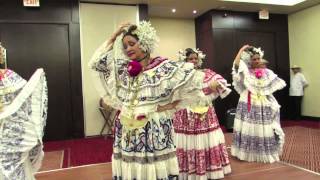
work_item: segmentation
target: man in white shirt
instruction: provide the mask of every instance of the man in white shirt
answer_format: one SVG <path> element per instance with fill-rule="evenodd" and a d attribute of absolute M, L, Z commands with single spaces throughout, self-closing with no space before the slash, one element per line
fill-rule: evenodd
<path fill-rule="evenodd" d="M 295 65 L 291 68 L 292 72 L 291 77 L 289 93 L 291 100 L 292 107 L 291 110 L 291 118 L 296 120 L 301 119 L 301 106 L 302 100 L 304 93 L 304 88 L 308 86 L 308 82 L 306 80 L 304 76 L 301 72 L 301 68 L 299 66 Z"/>

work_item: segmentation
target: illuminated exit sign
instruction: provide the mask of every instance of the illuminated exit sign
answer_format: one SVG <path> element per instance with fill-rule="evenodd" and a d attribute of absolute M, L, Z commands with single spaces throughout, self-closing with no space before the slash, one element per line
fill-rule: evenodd
<path fill-rule="evenodd" d="M 40 5 L 40 0 L 23 0 L 23 2 L 24 6 L 29 7 L 39 7 Z"/>

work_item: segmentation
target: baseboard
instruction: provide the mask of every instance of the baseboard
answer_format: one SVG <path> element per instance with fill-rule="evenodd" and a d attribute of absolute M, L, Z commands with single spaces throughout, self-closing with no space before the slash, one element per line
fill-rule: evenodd
<path fill-rule="evenodd" d="M 302 118 L 300 119 L 306 120 L 319 121 L 320 121 L 320 117 L 306 116 L 302 116 Z"/>

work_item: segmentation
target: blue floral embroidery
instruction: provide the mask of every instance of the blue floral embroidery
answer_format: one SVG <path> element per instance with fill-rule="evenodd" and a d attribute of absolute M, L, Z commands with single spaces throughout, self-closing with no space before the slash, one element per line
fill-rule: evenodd
<path fill-rule="evenodd" d="M 3 165 L 4 171 L 7 171 L 11 173 L 10 178 L 13 179 L 25 179 L 26 175 L 24 171 L 23 165 L 21 163 L 17 168 L 17 164 L 21 161 L 23 151 L 17 151 L 23 148 L 22 142 L 24 141 L 23 134 L 25 134 L 26 130 L 23 122 L 29 120 L 28 118 L 31 112 L 31 107 L 28 103 L 24 103 L 21 107 L 21 110 L 4 119 L 3 129 L 1 141 L 2 149 L 0 155 L 1 164 Z M 26 101 L 30 103 L 30 98 Z"/>
<path fill-rule="evenodd" d="M 128 60 L 120 59 L 112 60 L 110 53 L 106 53 L 103 58 L 102 58 L 92 65 L 92 69 L 100 73 L 104 80 L 107 85 L 109 77 L 110 79 L 111 72 L 115 72 L 117 74 L 115 76 L 119 90 L 117 92 L 117 96 L 120 101 L 124 103 L 130 103 L 132 95 L 127 92 L 136 92 L 143 88 L 148 87 L 154 87 L 155 89 L 159 86 L 162 81 L 170 81 L 170 78 L 176 73 L 178 69 L 180 64 L 176 62 L 172 61 L 166 61 L 160 64 L 156 67 L 147 71 L 140 75 L 138 79 L 136 79 L 139 86 L 132 85 L 134 78 L 130 77 L 127 71 Z M 174 82 L 168 82 L 168 86 L 165 88 L 158 88 L 161 92 L 154 94 L 139 94 L 137 98 L 139 103 L 153 103 L 161 99 L 165 99 L 170 98 L 176 87 L 186 82 L 186 80 L 191 77 L 195 69 L 191 68 L 188 68 L 183 71 L 183 76 L 178 80 Z M 122 94 L 124 90 L 127 93 Z M 113 71 L 112 68 L 116 68 Z"/>
<path fill-rule="evenodd" d="M 123 134 L 123 127 L 118 119 L 115 124 L 115 136 L 114 147 L 118 148 L 126 152 L 145 152 L 154 153 L 154 151 L 162 151 L 162 150 L 174 148 L 173 139 L 171 135 L 172 127 L 172 119 L 159 119 L 159 125 L 153 120 L 149 121 L 142 129 L 128 131 Z"/>

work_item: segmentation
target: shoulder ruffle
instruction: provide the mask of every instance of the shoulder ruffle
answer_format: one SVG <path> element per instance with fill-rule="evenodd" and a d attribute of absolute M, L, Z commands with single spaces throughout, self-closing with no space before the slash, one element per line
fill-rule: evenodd
<path fill-rule="evenodd" d="M 202 87 L 202 85 L 195 82 L 190 83 L 188 87 L 184 86 L 186 84 L 192 79 L 196 71 L 191 63 L 180 62 L 165 60 L 157 66 L 140 74 L 136 79 L 128 78 L 124 78 L 120 79 L 120 85 L 117 93 L 117 97 L 126 105 L 130 105 L 132 103 L 136 106 L 148 104 L 152 104 L 160 102 L 169 100 L 173 95 L 179 88 L 192 89 L 192 88 L 196 89 Z M 132 98 L 136 95 L 136 98 Z"/>
<path fill-rule="evenodd" d="M 169 103 L 175 100 L 183 100 L 187 99 L 191 92 L 193 93 L 203 94 L 202 90 L 203 86 L 203 80 L 204 76 L 203 73 L 197 73 L 192 63 L 180 62 L 162 59 L 158 64 L 141 73 L 135 77 L 130 77 L 127 71 L 128 60 L 124 59 L 115 59 L 112 51 L 107 51 L 103 49 L 104 45 L 102 45 L 102 48 L 99 48 L 94 55 L 89 64 L 90 69 L 92 70 L 93 80 L 100 95 L 100 96 L 105 98 L 107 104 L 117 109 L 123 109 L 123 107 L 133 106 L 136 108 L 150 106 L 155 106 L 159 104 L 164 104 Z M 154 107 L 150 109 L 155 109 Z"/>
<path fill-rule="evenodd" d="M 46 123 L 47 111 L 47 89 L 45 75 L 42 69 L 38 69 L 19 93 L 12 103 L 0 114 L 0 134 L 1 138 L 0 147 L 0 163 L 4 176 L 9 179 L 19 179 L 26 176 L 31 173 L 25 171 L 25 162 L 28 160 L 31 166 L 29 169 L 35 172 L 40 168 L 42 159 L 44 154 L 42 149 L 43 147 L 42 143 L 43 131 Z"/>
<path fill-rule="evenodd" d="M 21 88 L 28 82 L 12 70 L 8 69 L 4 74 L 4 77 L 0 79 L 0 95 L 2 95 L 2 96 L 9 93 L 13 93 L 21 89 Z"/>
<path fill-rule="evenodd" d="M 220 96 L 221 98 L 225 98 L 226 96 L 230 94 L 231 90 L 228 86 L 227 80 L 225 79 L 220 75 L 210 69 L 204 69 L 205 76 L 204 81 L 205 86 L 204 89 L 203 88 L 205 94 L 210 97 L 211 101 L 215 99 Z M 217 92 L 213 92 L 209 87 L 210 85 L 213 81 L 217 81 L 220 84 L 221 88 L 217 89 Z"/>
<path fill-rule="evenodd" d="M 251 93 L 265 95 L 270 95 L 276 91 L 281 89 L 285 87 L 286 85 L 285 81 L 281 79 L 275 74 L 274 74 L 272 70 L 267 69 L 265 75 L 259 79 L 254 76 L 256 75 L 249 73 L 249 75 L 246 75 L 244 79 L 244 84 L 248 89 Z"/>
<path fill-rule="evenodd" d="M 260 78 L 256 78 L 256 77 L 252 72 L 251 74 L 249 70 L 244 62 L 240 61 L 239 67 L 237 70 L 233 67 L 233 84 L 236 90 L 240 93 L 245 89 L 249 90 L 251 93 L 265 95 L 270 95 L 276 91 L 281 89 L 285 87 L 286 85 L 285 81 L 278 77 L 272 70 L 266 69 L 264 76 Z"/>

